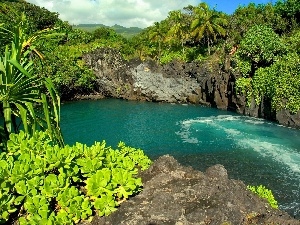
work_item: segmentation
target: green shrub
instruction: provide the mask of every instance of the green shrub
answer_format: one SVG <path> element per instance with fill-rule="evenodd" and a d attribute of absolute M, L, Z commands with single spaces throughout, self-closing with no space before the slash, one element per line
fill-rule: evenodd
<path fill-rule="evenodd" d="M 254 71 L 251 71 L 251 69 L 255 70 L 259 67 L 263 67 L 271 65 L 275 61 L 277 57 L 286 54 L 287 49 L 284 43 L 276 33 L 270 28 L 266 26 L 262 25 L 258 25 L 251 27 L 245 35 L 241 42 L 236 54 L 238 58 L 238 62 L 247 64 L 248 72 L 247 70 L 241 71 L 245 77 L 253 75 Z M 240 67 L 246 67 L 244 65 Z"/>
<path fill-rule="evenodd" d="M 161 55 L 160 62 L 161 64 L 165 64 L 169 63 L 173 60 L 176 60 L 185 61 L 186 59 L 185 55 L 184 55 L 179 51 L 175 52 L 165 52 Z"/>
<path fill-rule="evenodd" d="M 0 223 L 5 223 L 11 219 L 11 214 L 18 215 L 20 225 L 27 224 L 73 224 L 83 220 L 91 220 L 96 211 L 100 216 L 107 215 L 114 211 L 119 204 L 130 196 L 136 194 L 141 190 L 142 182 L 138 176 L 138 170 L 144 170 L 148 168 L 151 162 L 144 154 L 142 150 L 128 147 L 123 142 L 119 143 L 117 151 L 107 146 L 104 141 L 101 143 L 97 142 L 90 147 L 80 143 L 74 145 L 61 148 L 57 145 L 52 145 L 47 132 L 37 132 L 31 137 L 22 131 L 17 135 L 12 133 L 7 144 L 8 148 L 7 152 L 0 152 Z"/>
<path fill-rule="evenodd" d="M 259 196 L 260 197 L 265 199 L 269 202 L 270 206 L 276 209 L 278 209 L 278 204 L 273 195 L 271 190 L 267 189 L 265 186 L 261 185 L 257 186 L 247 186 L 248 189 Z"/>
<path fill-rule="evenodd" d="M 278 111 L 282 109 L 286 109 L 293 113 L 297 113 L 300 109 L 299 90 L 300 85 L 299 80 L 299 74 L 300 68 L 299 64 L 300 58 L 298 53 L 297 55 L 299 43 L 296 40 L 299 35 L 296 31 L 291 37 L 286 38 L 285 42 L 270 28 L 261 25 L 250 28 L 241 42 L 240 46 L 235 56 L 235 61 L 239 71 L 244 76 L 236 80 L 236 91 L 245 95 L 249 107 L 253 98 L 258 106 L 262 100 L 270 100 L 273 111 Z"/>

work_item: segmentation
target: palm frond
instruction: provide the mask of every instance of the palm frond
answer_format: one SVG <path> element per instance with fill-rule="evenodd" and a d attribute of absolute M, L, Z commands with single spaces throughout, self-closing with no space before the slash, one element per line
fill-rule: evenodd
<path fill-rule="evenodd" d="M 32 134 L 38 129 L 49 130 L 49 131 L 54 142 L 60 145 L 64 145 L 63 138 L 59 127 L 60 117 L 60 98 L 50 79 L 46 78 L 42 78 L 33 74 L 33 62 L 28 60 L 28 56 L 33 52 L 42 58 L 42 54 L 32 44 L 36 39 L 42 35 L 47 36 L 48 29 L 38 32 L 30 37 L 26 37 L 25 33 L 22 26 L 24 23 L 22 16 L 22 20 L 18 26 L 14 28 L 12 37 L 11 49 L 7 45 L 3 55 L 0 59 L 0 109 L 2 112 L 4 119 L 4 124 L 0 128 L 0 140 L 3 141 L 8 140 L 8 135 L 13 132 L 18 132 L 19 128 L 16 118 L 20 118 L 23 128 L 27 133 Z"/>

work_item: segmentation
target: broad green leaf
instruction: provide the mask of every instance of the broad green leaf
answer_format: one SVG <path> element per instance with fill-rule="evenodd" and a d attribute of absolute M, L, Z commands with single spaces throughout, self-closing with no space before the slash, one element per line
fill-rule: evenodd
<path fill-rule="evenodd" d="M 87 193 L 89 196 L 96 197 L 96 198 L 102 195 L 112 195 L 112 191 L 114 187 L 114 184 L 111 183 L 111 172 L 109 169 L 105 168 L 96 172 L 97 173 L 87 179 L 86 184 L 87 182 Z"/>
<path fill-rule="evenodd" d="M 99 216 L 107 216 L 118 209 L 115 208 L 117 207 L 117 203 L 113 197 L 111 196 L 103 195 L 101 198 L 97 198 L 94 203 L 94 207 L 97 209 Z"/>

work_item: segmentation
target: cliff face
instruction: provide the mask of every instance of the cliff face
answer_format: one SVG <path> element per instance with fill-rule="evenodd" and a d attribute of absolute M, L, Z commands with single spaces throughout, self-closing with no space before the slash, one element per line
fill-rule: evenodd
<path fill-rule="evenodd" d="M 238 75 L 232 73 L 229 69 L 228 63 L 221 69 L 218 63 L 213 61 L 201 63 L 197 62 L 187 63 L 183 63 L 175 61 L 163 66 L 158 65 L 152 61 L 145 61 L 133 60 L 128 62 L 123 59 L 118 51 L 108 48 L 101 48 L 83 56 L 87 65 L 91 66 L 97 77 L 97 92 L 104 97 L 111 97 L 132 100 L 141 100 L 161 102 L 203 104 L 221 109 L 230 110 L 246 115 L 263 118 L 275 121 L 283 125 L 300 128 L 300 113 L 292 114 L 286 110 L 275 112 L 271 110 L 270 103 L 267 98 L 258 106 L 253 102 L 248 108 L 245 97 L 237 94 L 235 90 L 235 81 Z"/>

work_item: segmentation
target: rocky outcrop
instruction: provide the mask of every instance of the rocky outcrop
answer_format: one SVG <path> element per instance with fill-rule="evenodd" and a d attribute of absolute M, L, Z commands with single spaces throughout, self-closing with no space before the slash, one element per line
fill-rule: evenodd
<path fill-rule="evenodd" d="M 184 103 L 203 104 L 221 109 L 230 110 L 246 115 L 258 117 L 276 121 L 284 125 L 300 128 L 300 114 L 292 114 L 285 110 L 277 112 L 271 111 L 270 102 L 267 98 L 258 106 L 253 101 L 250 107 L 247 106 L 245 97 L 237 94 L 235 90 L 235 81 L 239 75 L 233 73 L 230 69 L 230 58 L 226 59 L 226 65 L 221 66 L 218 59 L 202 62 L 197 62 L 185 63 L 174 61 L 166 65 L 162 66 L 153 61 L 143 61 L 137 60 L 125 61 L 117 50 L 109 48 L 100 48 L 83 56 L 84 61 L 92 68 L 97 77 L 97 90 L 94 90 L 101 96 L 119 98 L 131 100 L 140 100 L 166 102 Z"/>
<path fill-rule="evenodd" d="M 293 219 L 284 212 L 271 208 L 267 202 L 256 195 L 247 190 L 246 186 L 240 181 L 229 179 L 225 168 L 220 165 L 216 165 L 207 169 L 205 173 L 200 172 L 188 167 L 181 166 L 173 157 L 167 155 L 159 158 L 154 163 L 149 169 L 142 174 L 142 178 L 144 186 L 143 191 L 136 196 L 123 203 L 116 212 L 107 217 L 95 217 L 91 224 L 104 225 L 155 225 L 162 225 L 166 224 L 175 225 L 234 225 L 266 224 L 295 225 L 300 225 L 300 221 Z"/>
<path fill-rule="evenodd" d="M 199 103 L 200 88 L 195 77 L 190 76 L 182 70 L 182 65 L 179 63 L 173 63 L 173 65 L 168 67 L 160 67 L 153 61 L 143 62 L 138 60 L 134 60 L 129 62 L 124 61 L 120 55 L 116 50 L 107 48 L 102 48 L 84 56 L 85 61 L 94 71 L 97 77 L 98 88 L 98 92 L 105 96 L 133 100 L 141 100 L 167 102 L 182 102 L 184 103 L 194 101 L 194 103 Z"/>
<path fill-rule="evenodd" d="M 165 102 L 189 102 L 195 95 L 195 103 L 199 99 L 200 89 L 199 85 L 197 82 L 196 78 L 187 76 L 184 73 L 175 75 L 171 74 L 170 76 L 161 68 L 158 70 L 152 67 L 150 63 L 142 63 L 136 67 L 131 69 L 133 80 L 133 89 L 134 93 L 139 93 L 143 96 L 145 96 L 147 100 Z"/>

